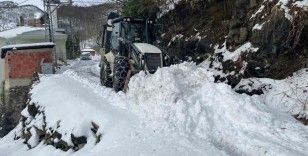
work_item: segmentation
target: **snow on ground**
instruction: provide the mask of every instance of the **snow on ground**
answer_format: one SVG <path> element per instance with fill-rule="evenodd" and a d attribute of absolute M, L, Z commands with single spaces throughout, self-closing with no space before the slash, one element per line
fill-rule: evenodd
<path fill-rule="evenodd" d="M 258 48 L 254 48 L 252 44 L 249 42 L 246 43 L 242 45 L 232 52 L 227 49 L 226 42 L 222 45 L 224 46 L 220 48 L 219 45 L 217 45 L 214 47 L 215 51 L 216 54 L 221 53 L 223 56 L 224 61 L 230 60 L 235 61 L 237 61 L 242 54 L 246 52 L 254 52 L 258 51 Z"/>
<path fill-rule="evenodd" d="M 262 30 L 263 27 L 266 22 L 261 23 L 263 24 L 258 24 L 258 23 L 251 29 L 253 30 Z"/>
<path fill-rule="evenodd" d="M 0 32 L 0 37 L 3 38 L 9 39 L 10 38 L 17 37 L 17 36 L 26 32 L 37 31 L 41 30 L 45 30 L 44 28 L 40 27 L 34 27 L 26 26 L 22 26 L 20 27 L 19 27 L 12 29 L 7 30 Z"/>
<path fill-rule="evenodd" d="M 98 58 L 91 61 L 73 61 L 70 66 L 63 68 L 55 75 L 42 76 L 40 83 L 36 85 L 32 91 L 32 101 L 37 102 L 45 110 L 47 125 L 56 129 L 65 135 L 71 133 L 87 136 L 89 140 L 85 147 L 75 153 L 71 150 L 65 153 L 52 147 L 41 144 L 30 150 L 23 144 L 21 140 L 13 141 L 14 133 L 18 133 L 20 127 L 15 128 L 10 134 L 0 140 L 0 155 L 22 155 L 26 156 L 31 155 L 143 155 L 272 155 L 291 155 L 298 156 L 308 154 L 308 128 L 293 118 L 290 114 L 286 113 L 283 106 L 274 104 L 278 101 L 274 99 L 260 100 L 260 96 L 250 96 L 236 93 L 229 85 L 214 83 L 213 73 L 203 66 L 198 66 L 193 63 L 184 63 L 160 69 L 154 74 L 146 75 L 143 71 L 131 78 L 128 93 L 116 93 L 111 89 L 100 86 L 98 75 Z M 101 142 L 95 145 L 94 137 L 90 135 L 89 123 L 93 121 L 99 124 L 99 132 L 103 134 Z M 307 71 L 305 75 L 297 76 L 299 81 L 303 79 L 307 81 Z M 30 121 L 34 124 L 40 122 L 39 118 Z M 59 129 L 56 124 L 61 120 Z M 35 144 L 35 135 L 33 140 Z"/>
<path fill-rule="evenodd" d="M 291 14 L 291 10 L 294 6 L 295 7 L 302 9 L 306 11 L 308 10 L 308 0 L 278 0 L 275 6 L 279 6 L 278 7 L 285 12 L 285 16 L 288 20 L 293 21 L 293 16 Z M 252 19 L 256 17 L 259 13 L 263 12 L 264 9 L 266 5 L 266 3 L 273 2 L 272 0 L 264 0 L 263 3 L 257 11 L 252 15 L 250 19 Z"/>
<path fill-rule="evenodd" d="M 282 80 L 276 80 L 265 78 L 256 78 L 244 79 L 237 85 L 236 89 L 245 89 L 251 91 L 254 89 L 263 89 L 264 94 L 259 97 L 261 101 L 274 108 L 277 108 L 283 112 L 287 112 L 293 115 L 301 114 L 302 115 L 308 117 L 308 78 L 307 80 L 308 74 L 308 69 L 303 69 L 293 74 L 293 76 L 287 78 Z"/>

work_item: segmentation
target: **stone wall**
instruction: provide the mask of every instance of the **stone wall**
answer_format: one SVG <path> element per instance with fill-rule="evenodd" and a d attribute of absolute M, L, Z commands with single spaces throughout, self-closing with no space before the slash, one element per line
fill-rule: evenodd
<path fill-rule="evenodd" d="M 2 83 L 4 80 L 4 59 L 2 59 L 0 58 L 0 96 L 2 93 L 2 89 L 1 88 L 3 88 L 3 83 Z"/>
<path fill-rule="evenodd" d="M 28 100 L 28 94 L 30 89 L 30 85 L 28 86 L 24 86 L 12 88 L 8 91 L 4 93 L 7 95 L 3 98 L 4 103 L 3 101 L 1 105 L 0 129 L 0 137 L 3 137 L 13 129 L 14 129 L 17 124 L 18 124 L 21 117 L 21 113 L 19 112 L 25 108 L 27 100 Z"/>
<path fill-rule="evenodd" d="M 182 0 L 170 11 L 159 19 L 165 27 L 164 33 L 162 36 L 160 45 L 170 56 L 174 56 L 182 60 L 193 61 L 200 63 L 208 59 L 212 62 L 216 60 L 221 63 L 224 69 L 218 69 L 228 74 L 234 71 L 236 76 L 235 80 L 227 79 L 233 86 L 237 84 L 241 78 L 258 77 L 264 77 L 278 79 L 283 79 L 300 69 L 308 67 L 308 10 L 300 8 L 295 5 L 288 5 L 290 15 L 293 19 L 286 18 L 286 14 L 282 8 L 277 4 L 277 0 L 264 2 L 260 0 L 213 0 L 209 1 L 197 0 L 193 2 L 198 5 L 193 5 L 188 1 Z M 254 47 L 259 48 L 257 52 L 247 51 L 234 62 L 224 61 L 222 53 L 214 53 L 215 47 L 222 48 L 224 44 L 228 50 L 232 52 L 248 42 Z"/>

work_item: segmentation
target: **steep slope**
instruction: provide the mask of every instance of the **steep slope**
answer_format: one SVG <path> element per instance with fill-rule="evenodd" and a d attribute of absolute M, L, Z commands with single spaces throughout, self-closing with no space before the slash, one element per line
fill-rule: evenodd
<path fill-rule="evenodd" d="M 221 70 L 232 78 L 227 78 L 228 83 L 232 83 L 234 87 L 239 82 L 241 78 L 256 77 L 265 77 L 279 79 L 285 78 L 294 72 L 303 68 L 307 67 L 307 54 L 308 44 L 307 40 L 308 20 L 308 1 L 290 0 L 257 0 L 245 1 L 241 0 L 227 1 L 220 1 L 216 0 L 208 1 L 197 0 L 191 1 L 187 1 L 183 0 L 178 2 L 173 9 L 163 15 L 160 20 L 166 27 L 162 39 L 161 46 L 165 48 L 170 55 L 175 55 L 182 60 L 191 60 L 200 63 L 209 58 L 213 63 L 219 62 L 223 65 L 216 70 Z M 225 58 L 222 54 L 222 50 L 226 50 L 231 53 L 235 53 L 246 44 L 250 44 L 258 50 L 249 49 L 245 49 L 236 60 L 230 60 Z M 227 73 L 234 71 L 236 76 Z"/>

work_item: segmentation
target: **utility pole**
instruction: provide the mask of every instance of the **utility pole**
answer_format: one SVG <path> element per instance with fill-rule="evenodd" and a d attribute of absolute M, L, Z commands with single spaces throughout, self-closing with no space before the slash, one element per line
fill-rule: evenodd
<path fill-rule="evenodd" d="M 69 17 L 70 31 L 70 36 L 72 40 L 72 55 L 74 59 L 75 57 L 75 39 L 73 35 L 74 35 L 72 24 L 72 17 Z M 70 0 L 69 5 L 71 7 L 72 7 L 72 3 L 73 5 L 72 0 Z"/>
<path fill-rule="evenodd" d="M 54 31 L 53 18 L 53 14 L 60 5 L 63 5 L 68 4 L 69 1 L 72 1 L 70 0 L 44 0 L 44 10 L 46 14 L 45 17 L 45 40 L 50 42 L 54 42 Z M 57 53 L 55 51 L 55 60 L 59 59 L 56 57 Z M 55 21 L 56 23 L 58 22 L 56 21 Z M 57 16 L 56 14 L 55 16 Z M 48 32 L 48 35 L 47 34 Z M 47 38 L 48 37 L 48 40 Z"/>
<path fill-rule="evenodd" d="M 52 15 L 51 4 L 50 6 L 51 2 L 50 1 L 52 0 L 46 0 L 46 5 L 48 17 L 48 28 L 49 40 L 50 42 L 54 42 L 54 35 L 53 26 Z"/>

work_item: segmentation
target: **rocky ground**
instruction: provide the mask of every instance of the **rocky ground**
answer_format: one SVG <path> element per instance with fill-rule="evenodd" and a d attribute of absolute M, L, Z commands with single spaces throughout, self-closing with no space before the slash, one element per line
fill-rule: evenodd
<path fill-rule="evenodd" d="M 194 1 L 178 1 L 170 11 L 164 14 L 160 20 L 165 26 L 165 32 L 162 36 L 161 46 L 165 48 L 167 53 L 177 56 L 180 60 L 191 60 L 200 63 L 209 58 L 214 63 L 218 61 L 221 65 L 215 69 L 221 71 L 229 76 L 222 79 L 233 86 L 237 85 L 242 78 L 257 77 L 263 77 L 279 79 L 285 78 L 296 71 L 307 67 L 308 31 L 308 16 L 308 1 L 299 1 L 277 0 L 272 1 L 266 0 L 257 0 L 211 1 L 192 0 Z M 256 51 L 252 49 L 246 49 L 240 52 L 239 57 L 233 60 L 224 59 L 223 51 L 236 52 L 241 48 L 250 43 L 254 48 L 258 48 Z M 229 73 L 234 72 L 234 74 Z"/>

